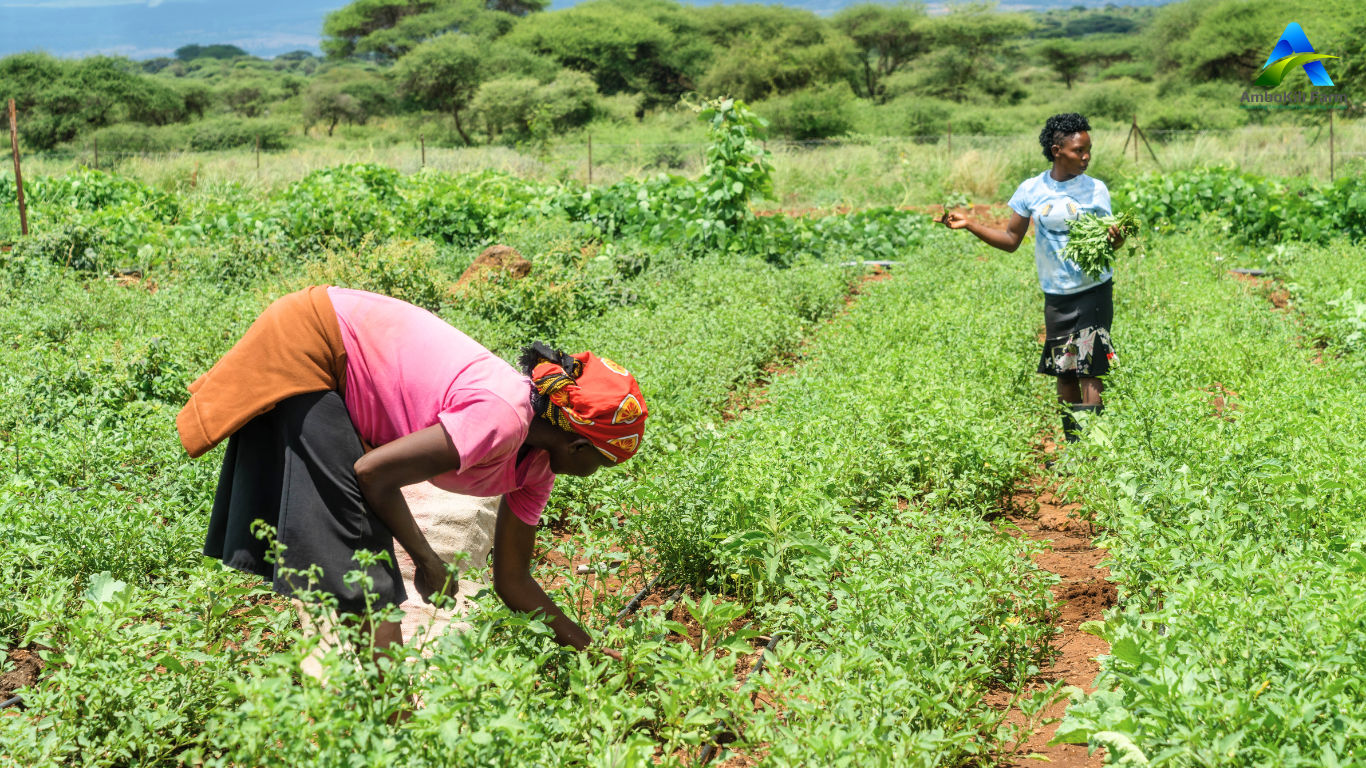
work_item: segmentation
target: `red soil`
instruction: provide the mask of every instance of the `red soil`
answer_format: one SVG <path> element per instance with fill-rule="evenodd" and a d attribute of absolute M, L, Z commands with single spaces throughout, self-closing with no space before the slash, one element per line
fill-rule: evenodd
<path fill-rule="evenodd" d="M 1047 545 L 1044 550 L 1032 557 L 1036 565 L 1059 576 L 1061 581 L 1052 588 L 1055 599 L 1062 604 L 1058 624 L 1062 631 L 1055 641 L 1059 654 L 1048 667 L 1044 668 L 1028 687 L 1033 691 L 1058 681 L 1091 692 L 1100 667 L 1094 657 L 1109 653 L 1108 644 L 1096 637 L 1079 631 L 1078 627 L 1086 621 L 1103 620 L 1105 611 L 1117 603 L 1117 589 L 1109 580 L 1109 569 L 1100 565 L 1109 555 L 1092 544 L 1093 531 L 1090 523 L 1077 517 L 1078 504 L 1065 502 L 1055 496 L 1049 479 L 1037 476 L 1017 491 L 1008 518 L 1020 531 L 1011 533 Z M 1055 721 L 1035 730 L 1021 746 L 1011 765 L 1038 765 L 1037 758 L 1027 758 L 1031 754 L 1041 755 L 1054 765 L 1079 768 L 1104 765 L 1103 752 L 1088 756 L 1086 745 L 1047 745 L 1057 728 Z M 1065 699 L 1051 708 L 1045 715 L 1051 719 L 1062 718 L 1067 704 Z M 1025 719 L 1016 709 L 1007 716 L 1010 722 L 1021 724 Z M 1056 448 L 1049 439 L 1042 448 L 1045 454 L 1055 452 Z"/>
<path fill-rule="evenodd" d="M 0 700 L 6 700 L 12 697 L 17 689 L 35 685 L 45 664 L 37 653 L 37 647 L 26 649 L 13 649 L 8 652 L 7 672 L 0 676 Z"/>

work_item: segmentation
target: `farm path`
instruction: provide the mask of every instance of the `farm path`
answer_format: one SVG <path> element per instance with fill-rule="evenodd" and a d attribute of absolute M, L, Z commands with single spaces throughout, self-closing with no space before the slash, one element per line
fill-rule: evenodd
<path fill-rule="evenodd" d="M 1094 657 L 1109 653 L 1109 645 L 1099 638 L 1078 630 L 1085 621 L 1102 620 L 1104 611 L 1117 603 L 1117 589 L 1109 580 L 1109 569 L 1103 566 L 1107 553 L 1093 545 L 1091 525 L 1073 515 L 1080 504 L 1065 502 L 1054 495 L 1057 480 L 1044 476 L 1036 476 L 1024 482 L 1015 495 L 1007 519 L 1020 529 L 1018 534 L 1046 546 L 1032 558 L 1037 566 L 1059 576 L 1060 582 L 1052 588 L 1055 599 L 1062 603 L 1059 618 L 1061 636 L 1056 645 L 1060 653 L 1049 666 L 1041 670 L 1031 687 L 1038 688 L 1058 681 L 1090 692 L 1100 668 Z M 1051 708 L 1045 716 L 1055 722 L 1036 729 L 1020 747 L 1013 765 L 1038 765 L 1026 756 L 1032 754 L 1045 756 L 1055 765 L 1070 768 L 1090 768 L 1104 764 L 1103 750 L 1089 756 L 1085 745 L 1048 745 L 1067 706 L 1066 699 Z M 1057 449 L 1050 439 L 1040 448 L 1046 457 Z M 1010 714 L 1010 722 L 1024 722 L 1017 709 Z"/>

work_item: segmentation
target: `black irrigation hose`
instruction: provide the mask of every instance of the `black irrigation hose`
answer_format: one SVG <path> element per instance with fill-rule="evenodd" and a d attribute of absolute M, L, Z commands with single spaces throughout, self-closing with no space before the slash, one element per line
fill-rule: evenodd
<path fill-rule="evenodd" d="M 13 697 L 1 703 L 0 704 L 0 709 L 5 709 L 16 706 L 21 709 L 26 709 L 21 696 L 13 696 Z"/>
<path fill-rule="evenodd" d="M 717 744 L 707 744 L 700 753 L 698 759 L 698 765 L 706 765 L 714 754 L 718 744 L 729 744 L 739 738 L 728 732 L 718 735 L 716 740 Z M 768 653 L 775 648 L 780 635 L 776 632 L 771 636 L 762 653 L 758 662 L 741 683 L 747 682 L 749 678 L 762 672 Z M 758 691 L 755 691 L 751 696 L 751 708 L 754 704 Z"/>
<path fill-rule="evenodd" d="M 612 623 L 617 622 L 636 611 L 640 606 L 641 601 L 645 598 L 658 581 L 662 575 L 661 573 L 648 582 L 645 587 L 641 589 L 616 616 Z"/>

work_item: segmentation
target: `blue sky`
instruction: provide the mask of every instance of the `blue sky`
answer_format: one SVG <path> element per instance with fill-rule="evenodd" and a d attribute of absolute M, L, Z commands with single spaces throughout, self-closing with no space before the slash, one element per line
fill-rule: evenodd
<path fill-rule="evenodd" d="M 139 59 L 167 55 L 184 44 L 232 43 L 254 54 L 266 57 L 302 48 L 317 50 L 323 14 L 346 4 L 345 0 L 140 0 L 0 0 L 0 54 L 39 49 L 58 55 L 77 56 L 95 52 L 116 53 Z"/>
<path fill-rule="evenodd" d="M 346 0 L 107 0 L 0 0 L 0 55 L 29 50 L 44 50 L 59 56 L 79 56 L 94 53 L 111 53 L 142 59 L 168 55 L 183 44 L 231 43 L 262 58 L 299 49 L 317 50 L 323 15 L 346 4 Z M 826 14 L 854 0 L 789 0 L 786 4 Z M 1072 6 L 1078 0 L 1006 0 L 1001 8 Z M 555 0 L 553 8 L 571 6 L 578 0 Z M 1084 0 L 1087 6 L 1101 6 L 1105 0 Z"/>

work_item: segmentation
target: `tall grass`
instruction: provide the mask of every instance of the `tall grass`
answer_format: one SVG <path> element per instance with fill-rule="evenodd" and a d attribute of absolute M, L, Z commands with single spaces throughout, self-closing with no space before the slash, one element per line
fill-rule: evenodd
<path fill-rule="evenodd" d="M 956 135 L 903 138 L 866 138 L 824 142 L 767 142 L 774 160 L 775 199 L 761 204 L 768 208 L 824 208 L 887 205 L 913 206 L 940 202 L 946 193 L 965 192 L 977 203 L 1004 202 L 1020 181 L 1047 168 L 1034 134 L 1009 136 Z M 1327 126 L 1250 126 L 1236 129 L 1202 132 L 1149 132 L 1150 145 L 1126 143 L 1127 130 L 1093 130 L 1094 157 L 1090 173 L 1112 184 L 1138 172 L 1181 170 L 1228 163 L 1248 172 L 1279 177 L 1309 177 L 1328 180 L 1330 164 Z M 187 191 L 191 185 L 210 187 L 233 183 L 265 192 L 295 181 L 315 170 L 346 162 L 376 162 L 412 174 L 425 164 L 419 145 L 355 147 L 315 143 L 286 151 L 260 154 L 260 168 L 252 151 L 100 156 L 101 166 L 165 188 Z M 426 147 L 425 165 L 448 173 L 494 169 L 533 179 L 588 182 L 589 152 L 585 134 L 575 134 L 541 147 L 494 147 L 448 148 Z M 705 145 L 699 142 L 630 142 L 628 132 L 618 130 L 592 145 L 592 182 L 599 185 L 666 171 L 691 176 L 700 172 Z M 1359 174 L 1366 168 L 1366 123 L 1343 121 L 1334 126 L 1336 175 Z M 23 158 L 28 175 L 56 175 L 95 161 L 92 152 L 37 155 Z"/>

